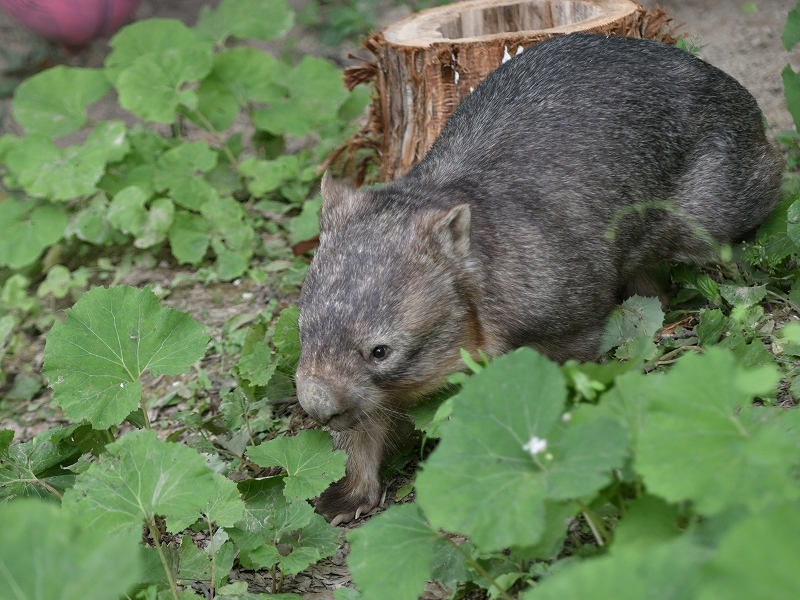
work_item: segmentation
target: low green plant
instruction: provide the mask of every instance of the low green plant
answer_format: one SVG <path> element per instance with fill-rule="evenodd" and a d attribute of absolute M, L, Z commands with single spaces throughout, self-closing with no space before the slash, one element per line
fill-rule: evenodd
<path fill-rule="evenodd" d="M 13 115 L 28 135 L 0 137 L 0 172 L 9 195 L 0 205 L 0 265 L 17 270 L 32 266 L 50 246 L 74 240 L 96 245 L 127 244 L 146 250 L 168 244 L 176 261 L 200 267 L 212 255 L 217 278 L 228 281 L 245 273 L 254 254 L 260 251 L 255 228 L 268 227 L 257 211 L 294 215 L 280 220 L 294 243 L 316 236 L 317 213 L 321 204 L 312 191 L 320 175 L 316 168 L 349 132 L 349 121 L 358 116 L 369 100 L 365 90 L 348 93 L 341 84 L 341 72 L 325 60 L 308 56 L 293 67 L 255 49 L 236 45 L 236 39 L 270 40 L 284 35 L 294 22 L 294 13 L 284 0 L 224 0 L 216 10 L 205 8 L 193 29 L 176 20 L 152 19 L 127 26 L 110 40 L 111 51 L 102 70 L 56 66 L 27 79 L 14 93 Z M 121 105 L 143 122 L 130 128 L 120 121 L 91 122 L 86 110 L 114 90 Z M 285 136 L 310 137 L 303 150 L 284 156 Z M 84 142 L 65 146 L 61 137 L 81 131 Z M 173 134 L 160 134 L 167 125 Z"/>
<path fill-rule="evenodd" d="M 122 552 L 131 553 L 144 528 L 152 544 L 141 551 L 116 590 L 146 597 L 160 590 L 174 598 L 189 596 L 179 588 L 201 582 L 212 590 L 224 589 L 235 557 L 243 567 L 272 570 L 273 592 L 280 591 L 282 577 L 295 574 L 341 547 L 340 530 L 327 524 L 307 502 L 344 474 L 345 453 L 333 450 L 330 435 L 317 430 L 261 443 L 264 432 L 249 425 L 254 416 L 245 410 L 221 407 L 227 427 L 205 420 L 197 413 L 176 417 L 185 423 L 185 444 L 159 440 L 149 417 L 139 380 L 148 375 L 185 373 L 205 353 L 209 340 L 203 328 L 185 313 L 162 307 L 151 290 L 127 287 L 95 288 L 85 294 L 47 336 L 44 372 L 54 390 L 54 401 L 75 424 L 49 430 L 27 442 L 12 445 L 13 432 L 0 430 L 0 497 L 16 509 L 0 511 L 0 527 L 21 536 L 36 534 L 37 505 L 22 498 L 62 499 L 62 509 L 52 506 L 53 519 L 90 540 L 102 536 L 108 556 L 74 557 L 76 568 L 87 567 L 87 577 L 97 569 L 113 568 Z M 45 588 L 63 572 L 50 572 L 31 558 L 33 552 L 63 553 L 63 534 L 43 530 L 44 539 L 18 547 L 28 559 L 8 561 L 14 570 L 0 569 L 0 597 L 17 597 L 15 590 L 39 585 Z M 277 378 L 297 356 L 296 308 L 285 310 L 269 336 L 281 353 L 273 373 Z M 281 467 L 286 473 L 234 482 L 226 474 L 260 467 Z M 208 543 L 199 548 L 184 531 L 206 532 Z M 241 428 L 250 432 L 243 445 L 234 443 Z M 220 596 L 247 597 L 231 588 Z M 21 510 L 31 516 L 12 524 Z M 179 544 L 169 539 L 184 535 Z M 257 323 L 252 329 L 266 335 Z M 265 387 L 271 378 L 261 375 Z"/>

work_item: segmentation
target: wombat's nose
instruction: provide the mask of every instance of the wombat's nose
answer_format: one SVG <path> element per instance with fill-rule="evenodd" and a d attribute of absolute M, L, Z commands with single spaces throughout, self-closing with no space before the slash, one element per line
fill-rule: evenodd
<path fill-rule="evenodd" d="M 327 423 L 339 412 L 331 394 L 325 385 L 314 377 L 297 378 L 297 388 L 298 400 L 305 411 L 314 419 L 323 425 Z"/>

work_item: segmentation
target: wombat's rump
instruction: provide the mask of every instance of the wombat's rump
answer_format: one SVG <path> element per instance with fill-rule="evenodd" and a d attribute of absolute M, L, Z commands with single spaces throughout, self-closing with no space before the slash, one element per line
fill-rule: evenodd
<path fill-rule="evenodd" d="M 327 490 L 317 504 L 318 511 L 337 522 L 349 520 L 379 504 L 382 488 L 377 472 L 404 409 L 443 384 L 447 375 L 462 368 L 459 348 L 496 354 L 527 344 L 557 360 L 595 358 L 608 315 L 624 294 L 653 290 L 649 269 L 662 261 L 701 262 L 713 257 L 718 244 L 738 240 L 759 225 L 778 202 L 783 159 L 765 137 L 761 113 L 751 95 L 731 77 L 683 51 L 661 43 L 611 36 L 571 35 L 542 42 L 496 69 L 456 110 L 426 157 L 405 177 L 377 190 L 352 191 L 324 179 L 320 244 L 302 290 L 300 326 L 302 349 L 297 375 L 298 398 L 308 413 L 333 431 L 337 445 L 348 450 L 347 478 Z"/>

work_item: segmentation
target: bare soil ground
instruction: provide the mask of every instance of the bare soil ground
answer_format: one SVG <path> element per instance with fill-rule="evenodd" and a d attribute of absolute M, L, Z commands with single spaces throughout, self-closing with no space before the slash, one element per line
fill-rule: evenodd
<path fill-rule="evenodd" d="M 787 63 L 800 68 L 800 51 L 786 53 L 780 40 L 787 14 L 795 5 L 795 0 L 759 0 L 753 3 L 758 10 L 743 10 L 743 0 L 662 0 L 658 3 L 666 8 L 683 32 L 697 38 L 696 43 L 702 47 L 701 57 L 735 77 L 753 93 L 767 118 L 772 135 L 794 126 L 784 99 L 780 72 Z M 269 286 L 258 286 L 250 281 L 240 284 L 193 285 L 174 288 L 165 303 L 190 313 L 219 334 L 223 325 L 230 317 L 243 312 L 257 313 L 275 293 Z M 300 593 L 308 600 L 333 599 L 332 590 L 350 582 L 350 576 L 344 562 L 346 549 L 342 549 L 331 559 L 322 562 L 286 582 L 283 591 Z M 284 40 L 260 46 L 277 55 L 287 49 L 294 55 L 313 54 L 323 56 L 342 66 L 352 63 L 346 56 L 358 49 L 351 42 L 332 49 L 319 44 L 315 33 L 297 26 Z M 217 0 L 144 0 L 135 15 L 136 20 L 156 17 L 180 19 L 190 25 L 194 24 L 203 4 L 217 5 Z M 33 37 L 0 12 L 0 71 L 13 60 L 42 47 Z M 50 425 L 41 415 L 51 415 L 49 394 L 45 393 L 12 418 L 0 418 L 0 429 L 9 427 L 17 431 L 17 438 L 28 439 Z M 109 49 L 104 39 L 76 53 L 67 53 L 62 50 L 52 51 L 45 64 L 63 63 L 78 66 L 100 67 Z M 135 268 L 123 276 L 119 283 L 168 286 L 180 272 L 164 262 L 153 268 Z M 92 116 L 99 119 L 121 118 L 130 124 L 136 119 L 120 108 L 114 99 L 109 99 L 92 108 Z M 251 591 L 267 590 L 272 586 L 267 573 L 238 572 L 236 576 L 249 582 Z M 43 339 L 32 340 L 30 351 L 18 358 L 28 361 L 27 369 L 40 370 L 43 352 Z M 10 117 L 10 100 L 3 98 L 0 102 L 0 133 L 22 133 Z M 406 6 L 390 4 L 386 3 L 379 25 L 384 25 L 410 13 Z M 430 586 L 425 596 L 427 600 L 445 597 L 442 590 Z M 301 9 L 306 0 L 291 0 L 296 9 Z M 153 383 L 160 386 L 171 385 L 171 380 Z M 651 8 L 656 2 L 644 0 L 643 4 Z M 11 365 L 10 370 L 22 369 L 23 365 Z"/>

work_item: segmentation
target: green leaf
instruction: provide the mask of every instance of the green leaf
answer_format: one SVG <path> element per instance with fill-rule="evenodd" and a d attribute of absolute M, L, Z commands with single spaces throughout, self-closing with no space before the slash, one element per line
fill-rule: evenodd
<path fill-rule="evenodd" d="M 344 477 L 345 471 L 346 454 L 340 450 L 334 451 L 332 439 L 328 433 L 317 430 L 305 430 L 292 437 L 281 436 L 257 446 L 249 446 L 247 452 L 250 459 L 261 467 L 280 466 L 286 469 L 288 476 L 285 480 L 284 492 L 288 498 L 297 498 L 304 499 L 316 497 L 332 483 Z"/>
<path fill-rule="evenodd" d="M 649 547 L 671 540 L 681 534 L 681 530 L 678 524 L 679 520 L 679 510 L 673 505 L 669 505 L 660 498 L 648 494 L 634 500 L 627 506 L 624 516 L 614 531 L 614 543 L 612 547 L 612 552 L 645 550 Z"/>
<path fill-rule="evenodd" d="M 796 5 L 793 10 L 789 12 L 784 30 L 781 37 L 781 40 L 786 50 L 791 51 L 794 46 L 800 41 L 800 7 Z"/>
<path fill-rule="evenodd" d="M 229 280 L 239 276 L 246 270 L 253 252 L 253 245 L 255 233 L 252 227 L 246 220 L 246 215 L 241 205 L 231 197 L 226 197 L 207 202 L 201 207 L 201 213 L 212 227 L 212 236 L 211 245 L 217 256 L 216 270 L 221 280 Z"/>
<path fill-rule="evenodd" d="M 75 473 L 66 468 L 75 463 L 83 452 L 78 446 L 60 438 L 63 430 L 59 428 L 53 428 L 41 433 L 30 441 L 10 446 L 0 462 L 0 499 L 20 497 L 37 497 L 52 500 L 51 490 L 62 492 L 73 484 Z"/>
<path fill-rule="evenodd" d="M 566 398 L 566 387 L 558 366 L 526 347 L 497 359 L 485 370 L 469 379 L 454 400 L 453 417 L 439 427 L 442 439 L 417 478 L 418 501 L 434 527 L 466 534 L 484 551 L 499 550 L 508 546 L 527 547 L 537 545 L 546 527 L 545 501 L 588 496 L 611 480 L 611 469 L 620 467 L 629 451 L 625 429 L 609 417 L 590 418 L 568 425 L 562 415 Z M 502 511 L 493 510 L 497 506 L 504 506 Z"/>
<path fill-rule="evenodd" d="M 635 448 L 637 444 L 641 430 L 647 420 L 651 402 L 658 398 L 663 384 L 662 379 L 663 375 L 659 373 L 653 373 L 645 377 L 642 373 L 633 371 L 625 374 L 617 378 L 614 387 L 604 395 L 599 410 L 611 416 L 627 428 L 629 436 Z"/>
<path fill-rule="evenodd" d="M 752 342 L 748 342 L 741 333 L 734 333 L 721 340 L 718 344 L 720 348 L 727 348 L 733 351 L 740 365 L 747 368 L 751 368 L 766 365 L 775 365 L 775 358 L 769 353 L 761 339 L 755 338 Z"/>
<path fill-rule="evenodd" d="M 216 191 L 202 178 L 202 174 L 213 169 L 217 162 L 217 153 L 209 148 L 207 142 L 203 141 L 187 142 L 165 152 L 158 160 L 158 167 L 154 183 L 156 189 L 160 191 L 169 190 L 171 197 L 181 206 L 194 210 L 199 210 L 204 203 L 217 197 Z"/>
<path fill-rule="evenodd" d="M 265 53 L 252 48 L 235 48 L 220 53 L 214 57 L 214 64 L 211 72 L 201 83 L 197 91 L 199 101 L 198 109 L 218 131 L 223 131 L 232 125 L 241 108 L 246 106 L 251 102 L 273 102 L 286 95 L 285 89 L 274 84 L 273 80 L 280 67 L 278 60 Z"/>
<path fill-rule="evenodd" d="M 179 209 L 175 214 L 172 225 L 168 233 L 170 245 L 174 256 L 181 263 L 187 263 L 197 266 L 201 263 L 208 249 L 211 239 L 211 226 L 205 218 Z"/>
<path fill-rule="evenodd" d="M 717 343 L 728 325 L 728 318 L 718 309 L 707 309 L 700 312 L 700 324 L 695 328 L 695 332 L 698 337 L 698 342 L 700 346 L 704 348 Z"/>
<path fill-rule="evenodd" d="M 67 313 L 67 321 L 54 325 L 46 340 L 44 372 L 55 392 L 55 400 L 70 418 L 77 421 L 88 419 L 99 430 L 119 423 L 138 406 L 142 392 L 139 378 L 143 372 L 150 371 L 153 375 L 182 373 L 204 354 L 208 338 L 202 326 L 193 321 L 188 314 L 159 306 L 158 299 L 149 288 L 141 290 L 126 286 L 105 289 L 96 288 L 86 293 Z"/>
<path fill-rule="evenodd" d="M 97 245 L 107 245 L 115 243 L 122 243 L 126 242 L 125 236 L 112 227 L 107 218 L 109 204 L 103 194 L 98 194 L 91 199 L 85 207 L 74 214 L 64 233 L 64 237 L 68 239 L 75 237 L 81 240 Z"/>
<path fill-rule="evenodd" d="M 57 66 L 27 78 L 16 90 L 12 106 L 14 117 L 30 134 L 39 134 L 53 138 L 70 133 L 85 125 L 87 121 L 86 108 L 106 94 L 111 86 L 101 70 L 60 66 Z"/>
<path fill-rule="evenodd" d="M 244 350 L 237 365 L 239 376 L 245 378 L 251 385 L 258 386 L 264 386 L 268 385 L 274 374 L 277 367 L 277 363 L 274 359 L 274 354 L 269 344 L 265 340 L 254 344 L 245 354 Z"/>
<path fill-rule="evenodd" d="M 137 536 L 113 537 L 104 532 L 81 529 L 73 515 L 55 505 L 34 500 L 19 500 L 0 506 L 0 529 L 3 533 L 3 543 L 0 547 L 0 598 L 17 599 L 100 600 L 124 596 L 139 579 L 141 568 Z"/>
<path fill-rule="evenodd" d="M 787 64 L 781 73 L 784 89 L 784 93 L 789 111 L 791 114 L 796 128 L 800 131 L 800 74 L 794 72 L 791 66 Z"/>
<path fill-rule="evenodd" d="M 124 28 L 110 40 L 109 44 L 113 49 L 105 61 L 105 74 L 112 83 L 116 83 L 118 78 L 122 71 L 133 65 L 138 58 L 151 54 L 162 55 L 177 49 L 191 49 L 198 41 L 195 33 L 180 21 L 176 19 L 147 19 L 130 25 Z"/>
<path fill-rule="evenodd" d="M 788 210 L 800 197 L 796 194 L 790 194 L 782 200 L 757 230 L 757 242 L 762 245 L 767 260 L 777 263 L 796 251 L 796 246 L 787 235 L 787 218 Z"/>
<path fill-rule="evenodd" d="M 729 304 L 739 306 L 750 306 L 760 303 L 766 296 L 766 285 L 752 287 L 732 285 L 719 285 L 721 295 Z"/>
<path fill-rule="evenodd" d="M 136 236 L 141 234 L 148 220 L 148 213 L 144 206 L 151 195 L 140 187 L 133 185 L 120 190 L 114 197 L 109 206 L 107 217 L 110 224 L 124 233 Z"/>
<path fill-rule="evenodd" d="M 8 278 L 3 285 L 0 291 L 0 306 L 2 306 L 7 310 L 16 310 L 25 313 L 35 310 L 38 305 L 37 301 L 28 294 L 28 288 L 30 284 L 30 280 L 18 272 Z"/>
<path fill-rule="evenodd" d="M 760 598 L 775 600 L 794 600 L 800 597 L 800 580 L 796 575 L 796 558 L 800 553 L 800 514 L 795 503 L 778 507 L 744 519 L 729 530 L 721 542 L 716 556 L 707 564 L 704 575 L 705 581 L 697 600 L 749 600 Z"/>
<path fill-rule="evenodd" d="M 547 578 L 534 588 L 521 595 L 522 600 L 562 600 L 566 598 L 590 598 L 594 600 L 683 600 L 694 598 L 698 584 L 700 568 L 710 552 L 692 545 L 690 538 L 685 536 L 672 542 L 653 547 L 643 552 L 626 552 L 595 558 L 561 570 Z"/>
<path fill-rule="evenodd" d="M 673 502 L 692 499 L 701 514 L 712 515 L 731 505 L 740 504 L 759 509 L 773 500 L 800 498 L 800 485 L 788 475 L 800 456 L 800 441 L 792 413 L 781 414 L 768 409 L 748 406 L 754 396 L 772 392 L 779 378 L 776 368 L 771 365 L 751 370 L 743 370 L 729 351 L 710 347 L 704 355 L 689 355 L 682 358 L 663 379 L 658 380 L 658 398 L 650 402 L 650 415 L 640 433 L 636 458 L 636 466 L 650 492 Z"/>
<path fill-rule="evenodd" d="M 212 575 L 212 562 L 208 550 L 202 550 L 195 545 L 190 536 L 184 536 L 181 541 L 180 569 L 178 575 L 179 580 L 183 580 L 189 585 L 197 581 L 211 581 Z M 233 544 L 229 541 L 221 545 L 214 554 L 216 571 L 215 580 L 218 585 L 227 578 L 233 565 L 235 550 Z"/>
<path fill-rule="evenodd" d="M 125 126 L 120 122 L 100 123 L 82 146 L 71 146 L 62 149 L 56 148 L 51 140 L 42 136 L 32 135 L 22 139 L 12 148 L 7 157 L 8 168 L 28 194 L 53 200 L 66 200 L 90 194 L 97 190 L 96 185 L 104 173 L 106 164 L 109 160 L 119 158 L 121 153 L 127 152 L 127 143 L 125 139 Z"/>
<path fill-rule="evenodd" d="M 612 314 L 606 327 L 600 351 L 604 353 L 613 348 L 640 337 L 652 338 L 663 325 L 664 314 L 661 308 L 660 300 L 656 298 L 645 298 L 638 296 L 634 296 L 624 301 Z"/>
<path fill-rule="evenodd" d="M 256 127 L 277 135 L 284 134 L 298 136 L 309 135 L 320 125 L 336 119 L 338 110 L 348 97 L 348 92 L 343 86 L 340 71 L 327 61 L 316 57 L 305 56 L 296 68 L 290 71 L 277 81 L 289 90 L 289 96 L 285 99 L 273 102 L 268 108 L 257 109 L 252 118 Z"/>
<path fill-rule="evenodd" d="M 67 218 L 63 210 L 55 205 L 10 197 L 0 203 L 0 265 L 15 269 L 19 269 L 34 262 L 44 250 L 61 239 L 67 224 Z"/>
<path fill-rule="evenodd" d="M 244 504 L 237 486 L 233 481 L 215 472 L 214 476 L 215 494 L 210 500 L 202 512 L 211 522 L 216 524 L 221 527 L 233 527 L 244 515 Z"/>
<path fill-rule="evenodd" d="M 290 239 L 290 244 L 295 244 L 312 238 L 319 234 L 319 216 L 322 206 L 322 197 L 318 197 L 304 202 L 302 210 L 300 214 L 292 218 L 289 223 Z"/>
<path fill-rule="evenodd" d="M 283 493 L 283 477 L 271 477 L 258 480 L 248 480 L 241 482 L 238 486 L 245 503 L 244 517 L 232 528 L 228 530 L 232 538 L 240 549 L 247 551 L 257 549 L 265 543 L 273 545 L 278 542 L 283 535 L 302 529 L 312 521 L 314 514 L 313 508 L 305 501 L 289 501 Z"/>
<path fill-rule="evenodd" d="M 363 526 L 348 532 L 348 541 L 352 547 L 346 561 L 355 581 L 366 600 L 414 600 L 423 592 L 426 581 L 431 578 L 431 566 L 434 556 L 434 544 L 439 538 L 437 532 L 427 525 L 419 507 L 413 504 L 407 504 L 392 507 L 384 513 L 374 517 Z"/>
<path fill-rule="evenodd" d="M 273 337 L 273 342 L 280 357 L 283 367 L 293 373 L 299 360 L 301 346 L 299 336 L 299 329 L 298 325 L 299 315 L 299 308 L 296 306 L 289 306 L 282 310 L 275 326 L 275 331 Z"/>
<path fill-rule="evenodd" d="M 304 570 L 321 559 L 319 552 L 316 548 L 310 547 L 300 547 L 294 549 L 286 556 L 281 556 L 279 563 L 280 568 L 282 572 L 288 575 L 295 575 Z"/>
<path fill-rule="evenodd" d="M 343 531 L 341 528 L 332 526 L 319 514 L 314 514 L 308 524 L 306 525 L 298 532 L 296 545 L 300 547 L 308 547 L 315 548 L 321 558 L 326 558 L 334 555 L 341 546 L 343 541 L 342 537 Z"/>
<path fill-rule="evenodd" d="M 132 65 L 121 72 L 116 82 L 120 105 L 143 119 L 159 123 L 175 123 L 177 109 L 181 104 L 191 110 L 197 107 L 198 99 L 196 93 L 190 89 L 183 89 L 184 84 L 202 79 L 210 72 L 212 65 L 211 47 L 201 44 L 180 48 L 174 48 L 161 53 L 149 53 L 135 59 Z"/>
<path fill-rule="evenodd" d="M 263 160 L 252 157 L 244 160 L 240 165 L 240 169 L 243 175 L 251 178 L 248 184 L 248 189 L 253 196 L 261 197 L 270 192 L 277 190 L 284 182 L 286 171 L 285 162 L 279 159 L 273 160 Z"/>
<path fill-rule="evenodd" d="M 70 291 L 72 279 L 69 269 L 61 265 L 53 265 L 47 272 L 46 278 L 39 286 L 37 290 L 37 297 L 44 297 L 51 293 L 54 298 L 64 298 Z"/>
<path fill-rule="evenodd" d="M 282 36 L 289 31 L 294 22 L 294 12 L 286 0 L 223 0 L 215 11 L 205 6 L 200 15 L 196 29 L 201 37 L 208 39 L 221 46 L 228 36 L 243 39 L 271 40 Z"/>
<path fill-rule="evenodd" d="M 2 429 L 0 432 L 0 457 L 7 459 L 9 452 L 10 446 L 14 436 L 14 431 L 7 429 Z M 7 316 L 1 320 L 7 321 L 9 317 Z"/>
<path fill-rule="evenodd" d="M 143 522 L 151 522 L 158 515 L 180 519 L 197 518 L 215 494 L 214 474 L 206 465 L 204 459 L 194 450 L 184 445 L 160 442 L 152 430 L 141 430 L 125 434 L 120 439 L 106 447 L 107 453 L 77 477 L 75 485 L 64 494 L 64 506 L 79 515 L 83 523 L 95 530 L 114 535 L 121 532 L 140 531 Z"/>
<path fill-rule="evenodd" d="M 157 244 L 166 239 L 172 225 L 175 211 L 175 205 L 169 198 L 158 198 L 153 201 L 147 214 L 147 219 L 144 224 L 140 233 L 134 241 L 134 246 L 138 248 L 148 248 Z"/>

